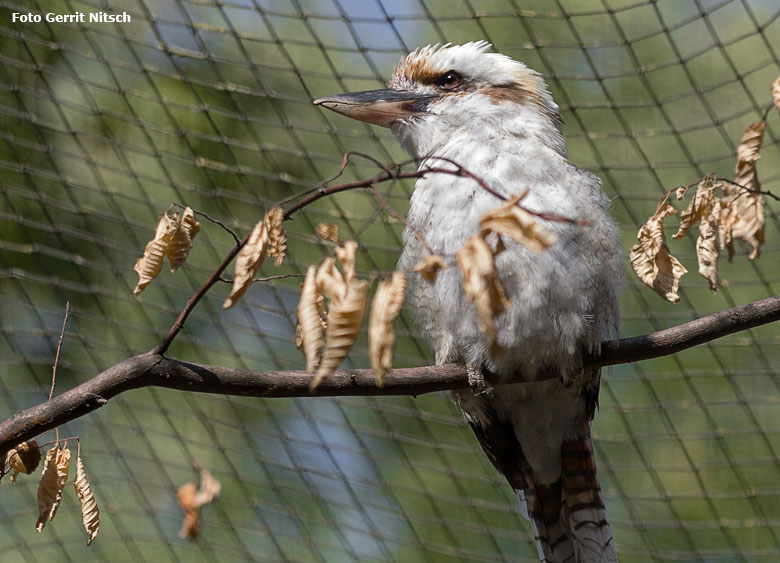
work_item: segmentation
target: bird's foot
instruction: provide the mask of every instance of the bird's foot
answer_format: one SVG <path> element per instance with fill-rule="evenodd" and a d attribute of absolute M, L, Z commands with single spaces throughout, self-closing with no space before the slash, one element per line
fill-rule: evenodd
<path fill-rule="evenodd" d="M 484 394 L 490 394 L 493 388 L 488 383 L 485 378 L 482 370 L 480 367 L 472 366 L 466 366 L 469 384 L 469 385 L 475 395 Z"/>

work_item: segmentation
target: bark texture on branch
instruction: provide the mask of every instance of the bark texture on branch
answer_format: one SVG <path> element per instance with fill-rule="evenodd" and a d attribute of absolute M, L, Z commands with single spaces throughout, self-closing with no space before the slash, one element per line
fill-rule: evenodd
<path fill-rule="evenodd" d="M 4 459 L 4 452 L 23 441 L 94 411 L 122 392 L 143 387 L 154 386 L 194 392 L 271 398 L 311 396 L 309 388 L 313 375 L 302 371 L 259 371 L 217 366 L 199 365 L 172 359 L 150 352 L 120 362 L 86 382 L 46 402 L 16 414 L 0 424 L 0 459 Z M 737 307 L 651 334 L 602 343 L 600 355 L 585 358 L 585 367 L 600 367 L 661 357 L 746 329 L 780 320 L 780 295 Z M 392 370 L 386 377 L 384 386 L 378 388 L 371 369 L 338 370 L 322 382 L 315 392 L 314 396 L 418 395 L 431 392 L 468 387 L 468 375 L 464 366 L 459 363 Z"/>
<path fill-rule="evenodd" d="M 586 366 L 599 367 L 633 362 L 665 356 L 738 332 L 780 320 L 780 295 L 778 295 L 716 313 L 667 329 L 646 335 L 624 338 L 617 341 L 603 342 L 600 355 L 585 359 Z"/>

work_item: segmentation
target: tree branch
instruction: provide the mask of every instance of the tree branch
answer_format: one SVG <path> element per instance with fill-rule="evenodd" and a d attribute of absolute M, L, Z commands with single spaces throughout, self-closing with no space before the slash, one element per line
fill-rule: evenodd
<path fill-rule="evenodd" d="M 39 405 L 18 413 L 0 424 L 0 459 L 4 459 L 4 452 L 23 441 L 94 411 L 122 392 L 149 386 L 154 386 L 193 392 L 272 398 L 311 396 L 309 388 L 313 375 L 302 371 L 259 371 L 194 364 L 170 359 L 153 351 L 121 361 L 83 384 Z M 585 358 L 585 366 L 592 368 L 644 360 L 668 355 L 743 330 L 780 320 L 780 295 L 737 307 L 651 334 L 602 343 L 600 354 Z M 386 377 L 384 387 L 377 387 L 372 371 L 368 369 L 338 370 L 322 382 L 314 392 L 315 396 L 417 395 L 438 391 L 468 387 L 468 375 L 464 366 L 459 363 L 392 370 Z M 548 373 L 535 380 L 557 377 L 555 373 Z M 492 380 L 493 385 L 508 383 Z"/>
<path fill-rule="evenodd" d="M 780 320 L 780 294 L 762 300 L 739 306 L 716 313 L 667 329 L 646 335 L 626 338 L 615 341 L 603 342 L 600 355 L 585 358 L 585 364 L 590 367 L 600 367 L 628 363 L 666 356 L 731 334 Z"/>

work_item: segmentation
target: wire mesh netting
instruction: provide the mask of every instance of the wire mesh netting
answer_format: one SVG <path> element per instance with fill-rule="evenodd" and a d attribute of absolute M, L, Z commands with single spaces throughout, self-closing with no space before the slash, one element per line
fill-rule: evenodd
<path fill-rule="evenodd" d="M 3 2 L 0 14 L 0 214 L 0 419 L 46 400 L 66 300 L 72 306 L 56 386 L 60 391 L 158 343 L 182 305 L 234 243 L 227 233 L 206 221 L 188 263 L 174 276 L 164 273 L 136 300 L 133 264 L 152 234 L 157 216 L 173 202 L 190 205 L 245 235 L 271 204 L 334 174 L 346 150 L 360 150 L 386 163 L 407 159 L 389 132 L 321 111 L 310 102 L 321 95 L 382 87 L 400 56 L 419 45 L 482 39 L 544 74 L 563 113 L 570 159 L 602 177 L 628 248 L 663 192 L 713 171 L 731 178 L 740 135 L 770 101 L 769 84 L 779 74 L 780 8 L 775 0 L 131 0 L 24 0 Z M 61 435 L 80 435 L 88 475 L 101 508 L 102 530 L 87 549 L 75 495 L 67 491 L 57 519 L 40 534 L 35 533 L 37 480 L 23 477 L 0 491 L 0 551 L 3 561 L 225 561 L 229 560 L 290 561 L 534 561 L 533 537 L 510 488 L 491 466 L 447 397 L 259 400 L 146 389 L 124 394 L 99 411 L 62 427 Z M 605 379 L 593 431 L 601 482 L 621 561 L 747 561 L 780 559 L 780 350 L 776 327 L 769 324 L 667 358 L 616 367 Z M 170 351 L 172 356 L 196 362 L 243 367 L 300 369 L 305 364 L 294 343 L 298 278 L 255 284 L 236 308 L 223 313 L 224 283 L 205 298 Z M 776 202 L 769 201 L 764 256 L 751 262 L 743 245 L 732 263 L 721 264 L 722 289 L 715 296 L 695 270 L 694 238 L 672 243 L 672 250 L 692 272 L 683 279 L 680 305 L 666 304 L 630 274 L 621 298 L 623 336 L 646 333 L 780 292 L 780 228 Z M 331 221 L 360 242 L 361 277 L 392 270 L 399 254 L 402 224 L 379 209 L 372 193 L 354 191 L 319 201 L 288 226 L 289 254 L 284 267 L 264 266 L 260 275 L 301 272 L 333 250 L 313 234 L 318 221 Z M 178 486 L 194 478 L 193 461 L 208 467 L 224 486 L 221 499 L 204 509 L 204 530 L 196 543 L 177 538 L 182 516 L 174 495 Z M 397 325 L 396 367 L 429 364 L 433 357 L 407 315 Z M 765 189 L 780 192 L 777 115 L 770 115 L 759 171 Z M 129 23 L 20 23 L 12 14 L 128 13 Z M 404 213 L 413 184 L 400 182 L 380 187 L 393 208 Z M 377 167 L 358 160 L 346 169 L 344 181 L 375 175 Z M 361 336 L 345 365 L 368 365 L 365 336 Z"/>

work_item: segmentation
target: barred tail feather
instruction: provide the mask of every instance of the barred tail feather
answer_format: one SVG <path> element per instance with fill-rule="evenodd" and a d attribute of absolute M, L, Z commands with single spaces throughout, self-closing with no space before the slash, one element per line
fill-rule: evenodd
<path fill-rule="evenodd" d="M 567 521 L 563 519 L 562 484 L 561 480 L 551 485 L 534 485 L 531 477 L 527 475 L 526 480 L 530 486 L 523 491 L 532 525 L 536 545 L 541 563 L 559 563 L 575 561 L 575 551 Z"/>
<path fill-rule="evenodd" d="M 581 432 L 582 438 L 564 442 L 561 446 L 561 477 L 553 484 L 539 484 L 518 440 L 513 424 L 508 420 L 502 419 L 491 405 L 486 395 L 475 395 L 468 391 L 454 393 L 455 400 L 462 409 L 471 427 L 485 452 L 493 464 L 507 479 L 509 483 L 518 493 L 520 508 L 524 516 L 531 520 L 538 553 L 541 563 L 606 563 L 617 562 L 616 550 L 600 493 L 588 425 L 585 421 Z"/>
<path fill-rule="evenodd" d="M 565 500 L 565 511 L 571 532 L 577 563 L 606 563 L 618 561 L 612 533 L 606 517 L 605 507 L 600 492 L 600 486 L 597 478 L 591 438 L 589 431 L 582 439 L 562 443 L 562 478 L 563 496 Z"/>

